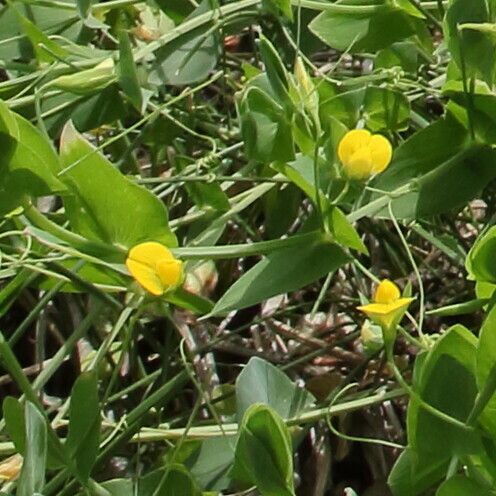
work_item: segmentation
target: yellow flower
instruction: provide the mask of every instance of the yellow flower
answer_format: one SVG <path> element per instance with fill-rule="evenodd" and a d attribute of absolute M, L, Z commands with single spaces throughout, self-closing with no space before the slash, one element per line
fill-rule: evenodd
<path fill-rule="evenodd" d="M 0 462 L 0 481 L 11 481 L 17 478 L 19 474 L 22 467 L 23 458 L 20 454 L 16 454 Z"/>
<path fill-rule="evenodd" d="M 145 242 L 135 246 L 129 251 L 126 263 L 127 268 L 136 281 L 147 291 L 156 296 L 162 295 L 166 292 L 176 288 L 183 281 L 183 263 L 175 258 L 168 248 L 157 242 Z"/>
<path fill-rule="evenodd" d="M 369 131 L 362 129 L 357 129 L 347 132 L 340 142 L 338 148 L 338 155 L 348 177 L 351 179 L 361 180 L 383 171 L 388 167 L 392 157 L 392 147 L 388 139 L 381 135 L 372 135 Z"/>
<path fill-rule="evenodd" d="M 381 326 L 384 332 L 390 331 L 395 331 L 397 325 L 405 313 L 409 305 L 414 299 L 402 297 L 399 288 L 392 282 L 386 279 L 380 282 L 375 292 L 372 303 L 363 306 L 357 307 L 360 311 L 364 312 L 372 321 Z"/>

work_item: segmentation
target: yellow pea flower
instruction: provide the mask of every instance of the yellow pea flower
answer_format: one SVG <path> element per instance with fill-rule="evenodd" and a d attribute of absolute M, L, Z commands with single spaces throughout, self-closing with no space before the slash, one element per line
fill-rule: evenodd
<path fill-rule="evenodd" d="M 392 334 L 396 330 L 396 326 L 404 315 L 408 307 L 415 298 L 408 298 L 402 297 L 398 286 L 387 279 L 380 282 L 376 289 L 372 303 L 362 306 L 356 307 L 361 311 L 365 313 L 371 320 L 382 327 L 386 339 L 386 334 Z"/>
<path fill-rule="evenodd" d="M 155 296 L 159 296 L 175 288 L 180 285 L 183 279 L 183 263 L 175 258 L 168 248 L 161 244 L 156 242 L 144 242 L 133 247 L 129 252 L 126 261 L 126 265 L 130 273 L 137 282 L 146 290 Z"/>
<path fill-rule="evenodd" d="M 0 462 L 0 481 L 11 481 L 16 479 L 21 471 L 23 460 L 22 455 L 16 454 Z"/>
<path fill-rule="evenodd" d="M 381 135 L 373 135 L 369 131 L 362 129 L 356 129 L 347 132 L 338 145 L 338 156 L 342 164 L 347 175 L 351 179 L 362 180 L 367 178 L 374 174 L 378 174 L 386 169 L 390 163 L 392 156 L 392 146 L 388 139 Z"/>

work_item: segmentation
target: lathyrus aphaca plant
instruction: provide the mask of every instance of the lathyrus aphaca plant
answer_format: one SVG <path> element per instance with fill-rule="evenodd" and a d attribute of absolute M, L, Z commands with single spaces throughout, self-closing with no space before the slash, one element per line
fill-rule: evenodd
<path fill-rule="evenodd" d="M 408 445 L 397 461 L 389 477 L 389 485 L 394 495 L 454 494 L 467 495 L 478 493 L 489 495 L 493 493 L 496 481 L 494 450 L 496 443 L 496 425 L 493 418 L 496 405 L 496 343 L 495 339 L 496 309 L 494 296 L 496 272 L 493 260 L 495 229 L 490 227 L 476 242 L 466 258 L 467 275 L 477 284 L 477 299 L 434 310 L 441 315 L 457 315 L 484 308 L 485 315 L 483 324 L 477 335 L 459 323 L 438 334 L 437 339 L 427 339 L 415 342 L 420 351 L 416 358 L 411 385 L 407 384 L 395 364 L 393 350 L 400 323 L 413 299 L 409 296 L 402 296 L 396 284 L 386 279 L 378 283 L 371 302 L 357 307 L 381 328 L 389 367 L 409 394 L 407 433 Z M 361 333 L 366 340 L 368 335 L 366 331 Z"/>

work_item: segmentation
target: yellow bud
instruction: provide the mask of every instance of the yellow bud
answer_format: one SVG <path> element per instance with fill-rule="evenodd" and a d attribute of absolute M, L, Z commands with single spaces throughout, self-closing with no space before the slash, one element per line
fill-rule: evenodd
<path fill-rule="evenodd" d="M 406 312 L 408 307 L 415 298 L 408 298 L 402 297 L 399 288 L 392 282 L 388 280 L 382 280 L 378 286 L 374 295 L 373 302 L 356 308 L 365 313 L 372 321 L 382 327 L 385 341 L 389 341 L 394 340 L 396 327 Z"/>
<path fill-rule="evenodd" d="M 175 258 L 168 248 L 161 244 L 156 242 L 146 242 L 135 246 L 130 250 L 126 261 L 126 265 L 130 273 L 139 284 L 146 290 L 155 296 L 159 296 L 178 287 L 183 282 L 183 263 Z"/>
<path fill-rule="evenodd" d="M 347 132 L 340 142 L 338 148 L 338 156 L 348 177 L 352 179 L 361 180 L 366 179 L 372 175 L 384 171 L 388 166 L 392 157 L 392 147 L 389 141 L 383 135 L 372 135 L 369 131 L 362 129 L 357 129 Z"/>
<path fill-rule="evenodd" d="M 387 304 L 392 303 L 399 299 L 401 295 L 400 291 L 396 284 L 386 279 L 381 281 L 377 287 L 374 296 L 374 302 Z"/>

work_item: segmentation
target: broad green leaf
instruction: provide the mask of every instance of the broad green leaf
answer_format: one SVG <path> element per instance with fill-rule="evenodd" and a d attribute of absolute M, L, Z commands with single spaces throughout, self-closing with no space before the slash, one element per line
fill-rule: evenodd
<path fill-rule="evenodd" d="M 402 9 L 386 4 L 377 6 L 373 11 L 364 14 L 358 5 L 354 13 L 351 4 L 348 12 L 339 13 L 325 10 L 310 23 L 309 29 L 326 44 L 340 51 L 350 51 L 354 53 L 366 51 L 373 52 L 387 47 L 414 34 L 417 28 L 416 22 Z"/>
<path fill-rule="evenodd" d="M 80 16 L 83 20 L 87 18 L 90 13 L 91 6 L 92 4 L 92 0 L 76 0 L 76 4 L 78 9 L 78 12 Z"/>
<path fill-rule="evenodd" d="M 416 369 L 415 390 L 428 404 L 461 421 L 465 421 L 473 405 L 477 392 L 475 373 L 475 361 L 477 340 L 474 335 L 460 324 L 449 329 L 436 343 Z M 423 462 L 427 460 L 436 460 L 440 463 L 454 455 L 477 452 L 480 447 L 480 441 L 476 434 L 448 423 L 426 411 L 415 399 L 411 398 L 408 411 L 408 428 L 409 444 Z M 456 395 L 451 394 L 453 390 L 457 391 Z"/>
<path fill-rule="evenodd" d="M 16 398 L 9 396 L 3 400 L 3 416 L 9 437 L 13 442 L 18 453 L 24 456 L 26 448 L 26 427 L 24 415 L 24 408 Z"/>
<path fill-rule="evenodd" d="M 484 487 L 474 480 L 462 475 L 456 475 L 443 483 L 436 492 L 436 496 L 490 496 L 494 493 L 488 487 Z"/>
<path fill-rule="evenodd" d="M 336 85 L 325 80 L 318 80 L 316 84 L 319 95 L 320 109 L 320 117 L 322 122 L 325 123 L 329 116 L 343 123 L 346 127 L 351 129 L 355 127 L 360 117 L 360 112 L 363 102 L 365 92 L 364 88 L 361 88 L 344 91 Z"/>
<path fill-rule="evenodd" d="M 295 186 L 285 184 L 278 188 L 276 187 L 269 191 L 262 199 L 264 211 L 265 232 L 268 239 L 276 239 L 286 234 L 297 217 L 300 211 L 302 199 L 301 191 Z"/>
<path fill-rule="evenodd" d="M 67 121 L 71 120 L 76 128 L 81 132 L 87 132 L 115 122 L 119 119 L 124 119 L 127 114 L 127 107 L 117 84 L 112 84 L 98 92 L 85 95 L 78 95 L 66 92 L 61 92 L 52 96 L 49 93 L 41 102 L 43 112 L 47 112 L 49 114 L 44 121 L 50 136 L 58 138 Z M 34 115 L 34 107 L 28 111 Z"/>
<path fill-rule="evenodd" d="M 77 473 L 79 480 L 83 483 L 87 481 L 97 457 L 99 447 L 101 419 L 100 412 L 100 407 L 98 395 L 98 384 L 97 377 L 95 372 L 88 372 L 80 375 L 76 381 L 72 389 L 69 413 L 69 428 L 65 446 L 68 454 Z"/>
<path fill-rule="evenodd" d="M 176 496 L 180 495 L 189 496 L 201 496 L 201 492 L 188 470 L 183 466 L 178 464 L 174 464 L 165 468 L 166 475 L 162 477 L 160 483 L 155 489 L 153 493 L 154 496 Z"/>
<path fill-rule="evenodd" d="M 277 15 L 281 14 L 289 20 L 292 21 L 293 19 L 293 15 L 292 8 L 290 0 L 263 0 L 262 3 L 265 9 Z"/>
<path fill-rule="evenodd" d="M 238 480 L 256 485 L 262 496 L 294 496 L 292 448 L 290 435 L 282 419 L 276 412 L 266 405 L 254 404 L 246 411 L 241 424 L 239 438 L 236 446 L 235 461 L 233 469 L 233 477 Z"/>
<path fill-rule="evenodd" d="M 143 101 L 141 88 L 139 83 L 136 66 L 133 58 L 132 47 L 127 32 L 122 30 L 119 35 L 119 61 L 116 70 L 119 83 L 125 94 L 136 108 L 141 111 Z"/>
<path fill-rule="evenodd" d="M 492 144 L 496 143 L 496 93 L 490 90 L 488 86 L 480 81 L 476 81 L 474 91 L 469 100 L 468 100 L 464 90 L 464 84 L 460 81 L 448 81 L 443 87 L 443 94 L 451 98 L 451 100 L 447 107 L 468 129 L 469 125 L 469 118 L 474 130 L 474 134 L 479 141 Z"/>
<path fill-rule="evenodd" d="M 388 484 L 394 496 L 415 496 L 423 493 L 439 481 L 445 476 L 448 466 L 449 460 L 445 458 L 436 459 L 429 457 L 419 456 L 410 448 L 406 448 L 396 461 L 389 475 Z"/>
<path fill-rule="evenodd" d="M 48 195 L 55 192 L 62 192 L 66 189 L 61 181 L 57 179 L 56 175 L 60 168 L 59 160 L 51 144 L 42 133 L 27 120 L 9 109 L 5 103 L 0 100 L 0 142 L 5 150 L 0 161 L 0 169 L 8 173 L 3 180 L 3 187 L 13 195 L 19 195 L 26 194 L 36 196 Z M 11 144 L 11 148 L 6 146 L 5 137 Z"/>
<path fill-rule="evenodd" d="M 496 260 L 494 256 L 496 248 L 496 227 L 493 226 L 477 239 L 470 251 L 466 259 L 466 268 L 471 278 L 479 282 L 496 283 Z"/>
<path fill-rule="evenodd" d="M 477 379 L 479 390 L 482 390 L 487 381 L 490 374 L 496 364 L 496 306 L 494 306 L 486 317 L 480 332 L 477 350 Z M 496 396 L 493 396 L 481 415 L 480 420 L 484 426 L 493 436 L 496 435 Z"/>
<path fill-rule="evenodd" d="M 22 467 L 18 483 L 17 496 L 33 496 L 33 494 L 42 492 L 45 482 L 45 475 L 47 452 L 47 431 L 46 420 L 36 407 L 30 402 L 26 402 L 25 409 L 26 439 L 26 448 Z"/>
<path fill-rule="evenodd" d="M 265 92 L 257 87 L 250 87 L 245 91 L 239 106 L 239 110 L 241 125 L 241 130 L 248 158 L 265 163 L 276 161 L 286 162 L 294 159 L 294 148 L 291 123 L 284 109 Z"/>
<path fill-rule="evenodd" d="M 392 191 L 410 182 L 413 190 L 393 200 L 393 211 L 398 218 L 416 218 L 430 216 L 458 208 L 477 195 L 496 174 L 493 164 L 496 159 L 496 154 L 489 146 L 470 143 L 466 128 L 449 115 L 416 133 L 399 147 L 394 154 L 392 163 L 386 171 L 378 176 L 373 187 L 387 191 Z"/>
<path fill-rule="evenodd" d="M 285 108 L 292 104 L 289 95 L 289 77 L 283 62 L 273 44 L 265 37 L 261 36 L 259 47 L 260 49 L 260 54 L 265 67 L 267 77 L 271 86 L 272 90 L 276 96 L 279 103 Z"/>
<path fill-rule="evenodd" d="M 364 254 L 368 254 L 368 250 L 355 229 L 350 223 L 343 212 L 337 207 L 332 207 L 329 214 L 329 226 L 333 236 L 338 243 L 350 248 L 354 249 Z"/>
<path fill-rule="evenodd" d="M 374 64 L 375 68 L 387 68 L 400 67 L 405 71 L 409 73 L 414 73 L 417 71 L 419 64 L 419 50 L 414 42 L 410 41 L 402 41 L 393 44 L 389 47 L 382 50 L 377 53 Z"/>
<path fill-rule="evenodd" d="M 184 85 L 204 80 L 215 67 L 220 53 L 220 45 L 217 28 L 213 26 L 216 15 L 212 15 L 212 23 L 208 24 L 187 32 L 155 51 L 155 62 L 149 78 L 150 82 L 157 84 Z M 203 0 L 200 4 L 185 20 L 190 20 L 211 10 L 211 4 L 209 0 Z"/>
<path fill-rule="evenodd" d="M 184 463 L 189 469 L 193 477 L 198 483 L 203 490 L 216 491 L 221 491 L 226 490 L 230 485 L 231 479 L 229 475 L 234 459 L 234 452 L 236 441 L 235 437 L 225 436 L 220 436 L 207 439 L 197 443 L 197 446 L 190 457 L 186 459 Z"/>
<path fill-rule="evenodd" d="M 493 0 L 472 0 L 468 2 L 461 0 L 452 0 L 447 10 L 444 25 L 444 33 L 452 56 L 461 71 L 465 66 L 467 73 L 467 78 L 481 76 L 488 84 L 492 84 L 494 78 L 495 64 L 493 55 L 496 47 L 496 40 L 493 34 L 479 31 L 474 29 L 460 29 L 459 25 L 467 23 L 492 23 L 496 21 Z"/>
<path fill-rule="evenodd" d="M 217 303 L 211 313 L 220 314 L 233 310 L 248 307 L 276 295 L 286 293 L 303 287 L 336 270 L 350 260 L 343 250 L 324 235 L 316 238 L 314 242 L 273 252 L 259 262 L 232 285 Z"/>
<path fill-rule="evenodd" d="M 176 246 L 177 240 L 169 228 L 167 211 L 163 203 L 149 191 L 125 178 L 116 168 L 75 130 L 72 124 L 68 123 L 64 129 L 61 139 L 60 151 L 62 164 L 65 169 L 61 177 L 75 197 L 67 199 L 65 203 L 68 217 L 74 230 L 90 238 L 129 247 L 148 240 L 160 242 L 167 246 Z"/>
<path fill-rule="evenodd" d="M 32 45 L 37 58 L 40 63 L 46 63 L 57 62 L 58 60 L 67 58 L 69 54 L 68 52 L 43 32 L 39 27 L 26 17 L 16 8 L 11 3 L 11 6 L 16 12 L 20 26 Z"/>
<path fill-rule="evenodd" d="M 373 132 L 384 131 L 392 131 L 403 130 L 407 128 L 410 115 L 410 105 L 406 96 L 402 93 L 398 91 L 385 88 L 373 87 L 368 87 L 365 92 L 364 103 L 364 116 L 366 128 Z"/>
<path fill-rule="evenodd" d="M 252 357 L 236 380 L 236 397 L 238 422 L 240 421 L 250 406 L 257 403 L 268 405 L 283 418 L 287 419 L 295 417 L 314 402 L 314 398 L 309 392 L 293 383 L 286 374 L 270 363 L 257 357 Z"/>
<path fill-rule="evenodd" d="M 368 251 L 356 231 L 339 208 L 330 204 L 328 197 L 321 191 L 320 200 L 325 220 L 332 235 L 337 243 L 361 252 L 367 254 Z M 297 186 L 315 203 L 316 196 L 315 187 L 314 166 L 313 161 L 308 157 L 302 156 L 298 156 L 294 162 L 286 163 L 274 162 L 271 167 L 283 174 Z M 319 161 L 319 172 L 321 175 L 321 182 L 326 182 L 330 179 L 324 176 L 329 174 L 329 167 L 327 162 L 323 161 Z"/>
<path fill-rule="evenodd" d="M 56 174 L 59 169 L 58 158 L 50 143 L 34 126 L 21 116 L 9 110 L 6 104 L 0 100 L 0 145 L 3 151 L 0 161 L 0 212 L 4 214 L 10 212 L 21 204 L 25 195 L 36 196 L 42 196 L 65 191 L 65 187 L 62 182 L 57 179 Z"/>

